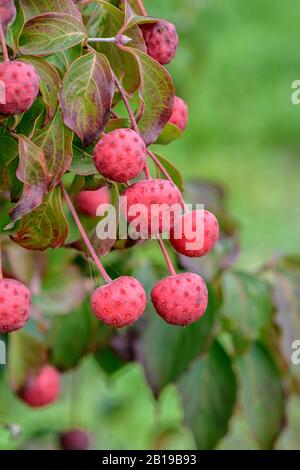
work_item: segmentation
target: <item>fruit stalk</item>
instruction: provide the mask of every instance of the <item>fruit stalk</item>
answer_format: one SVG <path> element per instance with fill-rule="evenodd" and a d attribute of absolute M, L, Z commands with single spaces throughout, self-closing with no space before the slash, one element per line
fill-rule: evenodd
<path fill-rule="evenodd" d="M 157 234 L 157 239 L 159 243 L 163 254 L 169 270 L 171 276 L 176 276 L 177 273 L 176 272 L 173 265 L 167 250 L 160 236 L 158 235 Z"/>
<path fill-rule="evenodd" d="M 140 135 L 139 129 L 134 115 L 128 100 L 125 92 L 120 82 L 114 74 L 114 81 L 117 88 L 120 94 L 126 108 L 128 112 L 132 125 L 133 130 L 139 134 Z"/>
<path fill-rule="evenodd" d="M 143 1 L 144 0 L 137 0 L 137 3 L 140 9 L 143 16 L 147 16 L 147 12 L 144 6 Z"/>
<path fill-rule="evenodd" d="M 4 32 L 1 23 L 0 24 L 0 41 L 2 49 L 3 54 L 4 62 L 9 62 L 9 57 L 6 42 Z"/>
<path fill-rule="evenodd" d="M 70 198 L 62 182 L 60 182 L 60 187 L 61 189 L 67 204 L 72 214 L 76 224 L 83 239 L 92 258 L 106 283 L 110 283 L 111 279 L 105 270 L 102 264 L 97 256 L 95 251 L 82 225 L 76 211 Z"/>

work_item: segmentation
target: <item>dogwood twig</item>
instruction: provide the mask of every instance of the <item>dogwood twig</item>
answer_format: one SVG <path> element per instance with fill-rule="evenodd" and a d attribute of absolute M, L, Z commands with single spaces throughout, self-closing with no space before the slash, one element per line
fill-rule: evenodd
<path fill-rule="evenodd" d="M 72 202 L 62 182 L 60 182 L 60 187 L 61 189 L 67 204 L 72 214 L 76 224 L 83 239 L 92 258 L 106 283 L 111 282 L 111 279 L 104 268 L 97 255 L 84 229 L 77 214 Z"/>

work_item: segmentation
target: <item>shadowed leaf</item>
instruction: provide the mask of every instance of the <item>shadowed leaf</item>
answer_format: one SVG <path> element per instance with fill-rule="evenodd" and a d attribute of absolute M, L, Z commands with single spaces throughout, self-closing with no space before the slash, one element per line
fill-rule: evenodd
<path fill-rule="evenodd" d="M 267 350 L 262 346 L 258 344 L 254 344 L 250 351 L 238 359 L 238 368 L 240 376 L 241 394 L 241 400 L 251 430 L 259 443 L 261 448 L 265 450 L 272 448 L 275 439 L 280 431 L 284 412 L 283 393 L 280 375 L 272 358 Z"/>
<path fill-rule="evenodd" d="M 17 232 L 11 239 L 24 248 L 32 250 L 44 250 L 48 248 L 56 248 L 61 247 L 64 243 L 68 234 L 68 227 L 62 208 L 60 188 L 55 188 L 52 192 L 48 193 L 45 197 L 42 204 L 36 209 L 23 217 Z"/>
<path fill-rule="evenodd" d="M 19 146 L 19 166 L 17 170 L 17 177 L 24 185 L 22 194 L 20 199 L 10 214 L 13 223 L 21 218 L 26 214 L 30 212 L 40 205 L 47 190 L 48 184 L 50 179 L 45 158 L 44 152 L 26 137 L 18 134 Z"/>
<path fill-rule="evenodd" d="M 43 128 L 34 135 L 34 142 L 44 153 L 47 166 L 52 179 L 51 186 L 55 186 L 59 182 L 61 178 L 68 169 L 72 160 L 72 147 L 73 133 L 65 125 L 62 119 L 61 111 L 59 110 L 51 121 Z"/>
<path fill-rule="evenodd" d="M 190 368 L 181 378 L 178 385 L 185 413 L 185 419 L 187 423 L 192 429 L 198 449 L 203 450 L 213 449 L 221 438 L 225 435 L 228 429 L 228 423 L 235 403 L 236 395 L 236 381 L 232 366 L 230 359 L 219 344 L 215 343 L 208 354 L 194 361 Z"/>

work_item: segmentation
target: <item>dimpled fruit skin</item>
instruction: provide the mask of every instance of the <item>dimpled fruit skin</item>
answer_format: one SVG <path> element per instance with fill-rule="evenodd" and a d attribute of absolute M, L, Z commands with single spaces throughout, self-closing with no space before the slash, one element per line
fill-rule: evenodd
<path fill-rule="evenodd" d="M 102 204 L 110 204 L 110 193 L 108 187 L 104 187 L 94 191 L 82 191 L 75 197 L 75 202 L 79 211 L 83 214 L 91 216 L 96 216 L 97 208 Z"/>
<path fill-rule="evenodd" d="M 18 281 L 10 279 L 0 280 L 0 334 L 11 332 L 22 328 L 29 319 L 29 315 L 31 303 L 31 293 L 23 284 Z"/>
<path fill-rule="evenodd" d="M 173 124 L 183 131 L 184 131 L 187 125 L 188 117 L 188 107 L 186 103 L 180 98 L 176 96 L 174 102 L 173 110 L 172 115 L 169 121 L 169 122 Z"/>
<path fill-rule="evenodd" d="M 145 223 L 141 223 L 146 226 L 148 231 L 146 235 L 155 235 L 162 232 L 169 231 L 174 223 L 174 219 L 172 211 L 170 211 L 170 207 L 176 204 L 181 206 L 181 194 L 175 184 L 167 180 L 159 179 L 154 179 L 152 180 L 146 180 L 138 182 L 130 186 L 124 191 L 123 195 L 127 197 L 127 218 L 129 223 L 133 222 L 137 217 L 135 213 L 131 214 L 129 212 L 131 206 L 137 204 L 143 204 L 145 208 L 145 214 L 142 218 Z M 152 214 L 151 218 L 151 205 L 166 205 L 161 207 L 161 211 L 159 215 L 159 219 Z M 168 223 L 170 219 L 170 224 Z"/>
<path fill-rule="evenodd" d="M 175 26 L 175 25 L 167 21 L 158 21 L 160 22 L 149 24 L 144 24 L 141 28 L 146 45 L 148 54 L 154 59 L 163 65 L 170 63 L 175 56 L 179 41 Z"/>
<path fill-rule="evenodd" d="M 76 450 L 86 450 L 89 448 L 90 442 L 89 435 L 84 431 L 79 429 L 75 429 L 64 433 L 60 435 L 60 445 L 63 450 L 75 451 Z"/>
<path fill-rule="evenodd" d="M 207 288 L 204 281 L 199 275 L 192 273 L 185 273 L 177 275 L 171 276 L 160 281 L 156 284 L 152 291 L 151 296 L 153 304 L 157 312 L 167 323 L 180 326 L 186 326 L 198 320 L 202 317 L 206 310 L 208 302 L 208 295 Z"/>
<path fill-rule="evenodd" d="M 146 160 L 146 148 L 144 143 L 140 136 L 134 131 L 130 129 L 117 129 L 107 134 L 99 141 L 94 150 L 94 162 L 97 169 L 101 174 L 112 181 L 121 182 L 126 182 L 138 176 L 144 168 Z"/>
<path fill-rule="evenodd" d="M 107 325 L 119 328 L 135 323 L 140 318 L 144 311 L 146 306 L 146 295 L 143 287 L 138 280 L 129 276 L 123 276 L 118 278 L 110 283 L 95 290 L 93 294 L 91 302 L 93 311 L 98 319 Z"/>
<path fill-rule="evenodd" d="M 56 401 L 59 395 L 60 391 L 60 374 L 54 367 L 47 365 L 42 368 L 37 375 L 33 376 L 29 376 L 23 389 L 20 395 L 23 401 L 27 403 L 30 407 L 42 407 L 50 404 Z"/>
<path fill-rule="evenodd" d="M 5 85 L 6 104 L 0 104 L 0 114 L 7 115 L 19 114 L 20 113 L 25 112 L 31 107 L 39 92 L 39 78 L 33 66 L 27 63 L 19 61 L 13 61 L 9 62 L 0 63 L 0 79 Z"/>
<path fill-rule="evenodd" d="M 179 233 L 175 233 L 177 232 L 176 228 L 172 229 L 170 233 L 170 242 L 177 252 L 189 257 L 201 257 L 206 255 L 214 249 L 219 237 L 219 225 L 215 216 L 208 211 L 204 210 L 205 211 L 193 211 L 183 216 Z M 191 237 L 187 232 L 188 227 L 191 225 L 195 233 L 197 225 L 196 212 L 200 212 L 201 221 L 205 223 L 203 228 L 203 224 L 198 230 L 203 230 L 203 237 L 198 237 L 202 239 L 198 247 L 193 248 L 188 245 L 196 241 L 196 237 Z"/>

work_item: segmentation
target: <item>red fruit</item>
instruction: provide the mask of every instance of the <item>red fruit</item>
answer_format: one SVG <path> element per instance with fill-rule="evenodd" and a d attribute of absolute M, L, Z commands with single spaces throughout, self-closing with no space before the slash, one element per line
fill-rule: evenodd
<path fill-rule="evenodd" d="M 59 441 L 60 439 L 60 445 L 63 450 L 73 451 L 78 450 L 86 450 L 88 449 L 90 445 L 90 441 L 89 436 L 85 431 L 79 429 L 75 429 L 61 434 Z"/>
<path fill-rule="evenodd" d="M 112 181 L 121 182 L 126 182 L 138 176 L 144 168 L 146 160 L 146 148 L 144 143 L 140 136 L 134 131 L 130 129 L 117 129 L 107 134 L 99 141 L 94 150 L 94 162 L 97 169 L 101 174 Z"/>
<path fill-rule="evenodd" d="M 199 275 L 192 273 L 185 273 L 178 275 L 167 277 L 156 284 L 152 291 L 151 296 L 153 304 L 158 314 L 168 323 L 180 326 L 186 326 L 198 320 L 202 317 L 206 310 L 208 302 L 208 295 L 207 288 L 204 281 Z"/>
<path fill-rule="evenodd" d="M 45 366 L 35 375 L 29 376 L 23 389 L 20 394 L 21 399 L 25 402 L 32 407 L 42 407 L 50 404 L 56 401 L 59 395 L 60 391 L 60 374 L 54 367 L 50 366 Z"/>
<path fill-rule="evenodd" d="M 99 320 L 100 320 L 107 325 L 119 328 L 133 324 L 142 316 L 146 306 L 146 295 L 143 287 L 137 279 L 127 276 L 122 276 L 108 284 L 97 289 L 94 291 L 91 301 L 93 311 Z"/>
<path fill-rule="evenodd" d="M 155 23 L 142 25 L 141 28 L 146 45 L 148 54 L 154 59 L 163 65 L 170 63 L 175 56 L 179 41 L 175 25 L 165 20 Z"/>
<path fill-rule="evenodd" d="M 110 204 L 110 193 L 108 187 L 104 187 L 93 191 L 82 191 L 76 196 L 75 200 L 78 210 L 83 214 L 91 216 L 96 216 L 97 209 L 101 205 Z"/>
<path fill-rule="evenodd" d="M 124 191 L 123 196 L 127 197 L 127 211 L 123 209 L 129 223 L 137 220 L 140 222 L 137 228 L 140 233 L 144 236 L 155 235 L 159 233 L 170 231 L 170 229 L 174 224 L 175 219 L 180 215 L 181 207 L 181 193 L 175 184 L 167 180 L 159 179 L 147 180 L 138 182 L 130 186 Z"/>
<path fill-rule="evenodd" d="M 188 118 L 188 107 L 184 100 L 176 96 L 174 101 L 173 112 L 169 122 L 173 124 L 183 131 L 185 130 L 187 124 Z"/>
<path fill-rule="evenodd" d="M 0 282 L 0 334 L 8 333 L 22 328 L 29 319 L 29 315 L 31 303 L 31 293 L 23 284 L 18 281 L 11 279 L 2 279 Z"/>
<path fill-rule="evenodd" d="M 215 246 L 218 240 L 219 234 L 219 225 L 215 216 L 208 211 L 204 210 L 190 212 L 184 215 L 175 227 L 170 231 L 170 242 L 177 252 L 189 257 L 201 257 L 207 255 Z M 194 235 L 197 231 L 199 236 Z"/>
<path fill-rule="evenodd" d="M 7 115 L 19 114 L 20 113 L 25 112 L 31 107 L 39 92 L 39 78 L 34 68 L 31 64 L 19 61 L 12 61 L 10 62 L 5 62 L 0 64 L 0 81 L 4 84 L 5 92 L 5 104 L 0 104 L 0 114 Z"/>
<path fill-rule="evenodd" d="M 0 22 L 2 26 L 4 31 L 5 31 L 7 26 L 13 19 L 15 15 L 16 11 L 15 7 L 14 2 L 13 0 L 0 0 Z"/>

